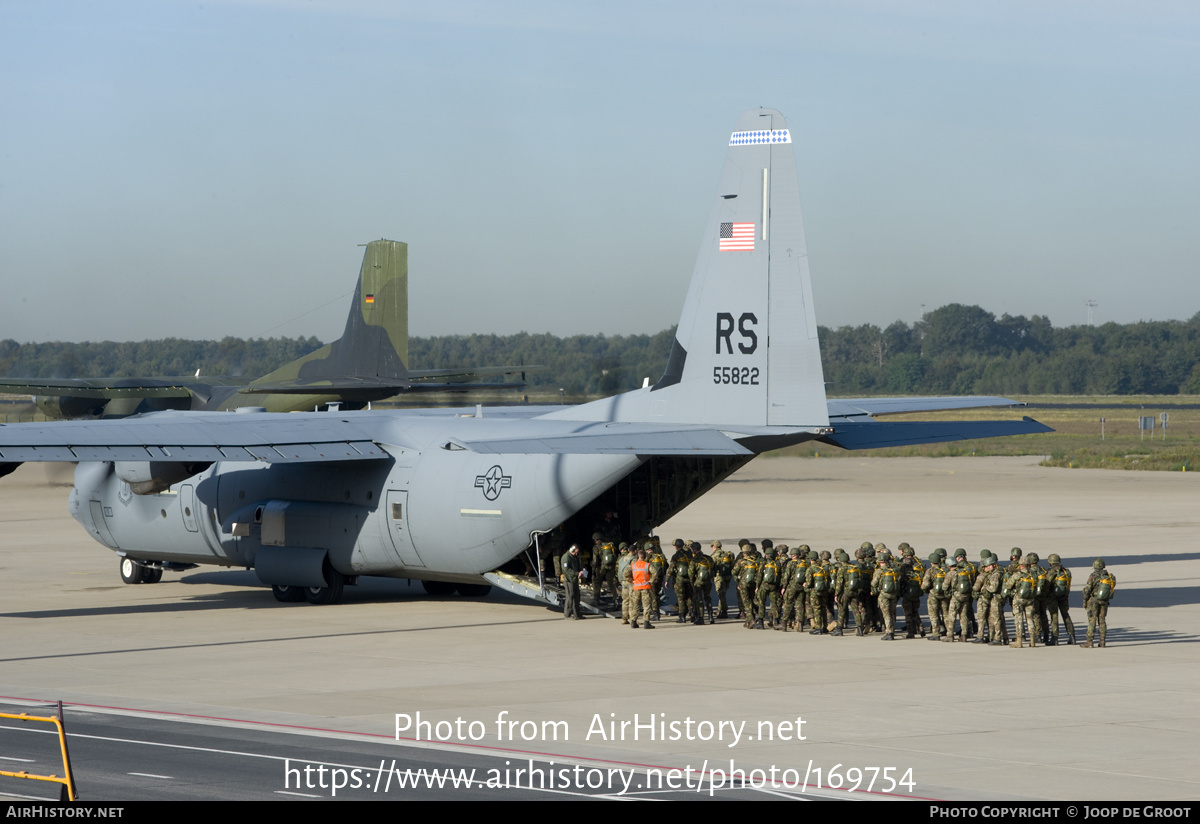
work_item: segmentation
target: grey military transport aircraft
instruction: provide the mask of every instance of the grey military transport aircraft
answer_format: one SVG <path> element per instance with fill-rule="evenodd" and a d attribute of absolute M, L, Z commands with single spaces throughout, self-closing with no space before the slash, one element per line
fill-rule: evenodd
<path fill-rule="evenodd" d="M 0 377 L 0 393 L 33 395 L 38 408 L 51 419 L 115 418 L 166 410 L 224 411 L 246 406 L 259 406 L 270 412 L 304 411 L 335 403 L 346 409 L 359 409 L 371 402 L 410 392 L 444 391 L 467 392 L 485 389 L 519 389 L 524 383 L 467 383 L 479 378 L 531 371 L 538 367 L 489 367 L 416 371 L 408 369 L 408 244 L 384 239 L 367 243 L 355 292 L 342 338 L 254 380 L 225 377 L 103 378 L 72 378 L 50 379 Z"/>
<path fill-rule="evenodd" d="M 605 512 L 617 512 L 623 534 L 639 534 L 663 522 L 763 451 L 812 440 L 852 449 L 1051 431 L 1037 421 L 879 422 L 878 414 L 1014 404 L 1000 397 L 826 400 L 790 132 L 780 112 L 758 108 L 742 114 L 729 140 L 726 159 L 665 373 L 655 384 L 580 406 L 271 413 L 249 409 L 217 413 L 170 411 L 121 420 L 0 425 L 0 462 L 79 461 L 69 511 L 98 541 L 121 555 L 124 580 L 137 581 L 145 571 L 196 564 L 251 567 L 279 600 L 334 603 L 359 576 L 385 576 L 472 587 L 495 583 L 520 591 L 502 569 L 558 524 L 587 535 Z M 546 597 L 546 587 L 530 588 L 532 597 Z"/>

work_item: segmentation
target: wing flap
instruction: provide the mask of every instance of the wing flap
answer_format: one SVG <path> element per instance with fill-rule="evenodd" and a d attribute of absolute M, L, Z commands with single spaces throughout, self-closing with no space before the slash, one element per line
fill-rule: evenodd
<path fill-rule="evenodd" d="M 711 429 L 698 429 L 651 431 L 623 431 L 619 429 L 611 432 L 535 437 L 524 437 L 463 441 L 459 444 L 478 453 L 493 454 L 511 453 L 522 454 L 619 454 L 654 455 L 711 455 L 715 456 L 752 455 L 752 451 L 721 432 Z"/>

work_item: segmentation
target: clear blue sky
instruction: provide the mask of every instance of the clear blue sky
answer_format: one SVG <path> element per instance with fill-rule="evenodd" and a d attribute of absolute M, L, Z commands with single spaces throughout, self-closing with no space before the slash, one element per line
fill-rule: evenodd
<path fill-rule="evenodd" d="M 1092 297 L 1097 322 L 1191 317 L 1200 305 L 1200 6 L 1181 2 L 701 2 L 673 3 L 292 1 L 4 2 L 0 8 L 0 337 L 27 341 L 314 334 L 328 341 L 340 332 L 364 242 L 380 236 L 410 242 L 411 333 L 655 333 L 677 320 L 733 122 L 742 110 L 761 105 L 783 110 L 795 135 L 818 319 L 825 326 L 910 320 L 946 302 L 976 303 L 997 314 L 1047 314 L 1056 326 L 1083 322 Z"/>

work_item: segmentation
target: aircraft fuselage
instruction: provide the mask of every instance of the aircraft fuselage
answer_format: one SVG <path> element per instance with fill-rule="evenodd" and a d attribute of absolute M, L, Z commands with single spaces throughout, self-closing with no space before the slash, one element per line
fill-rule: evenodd
<path fill-rule="evenodd" d="M 480 574 L 496 569 L 528 547 L 533 532 L 545 532 L 564 521 L 640 466 L 643 460 L 633 455 L 488 455 L 463 450 L 386 448 L 392 458 L 384 461 L 283 466 L 265 464 L 219 463 L 159 494 L 135 495 L 109 463 L 80 463 L 70 501 L 70 512 L 96 540 L 128 557 L 181 563 L 252 567 L 273 569 L 282 564 L 326 555 L 331 566 L 344 576 L 371 575 L 478 582 Z M 301 579 L 272 581 L 268 571 L 266 582 L 302 585 Z"/>

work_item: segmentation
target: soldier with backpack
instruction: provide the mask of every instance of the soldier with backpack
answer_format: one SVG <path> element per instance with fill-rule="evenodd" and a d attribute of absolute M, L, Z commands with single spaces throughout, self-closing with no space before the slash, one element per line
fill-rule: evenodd
<path fill-rule="evenodd" d="M 733 573 L 739 595 L 739 604 L 745 628 L 752 629 L 761 619 L 755 612 L 755 596 L 761 563 L 757 552 L 752 551 L 753 544 L 747 542 L 733 568 Z"/>
<path fill-rule="evenodd" d="M 949 595 L 946 585 L 946 568 L 937 550 L 929 556 L 929 565 L 922 580 L 921 588 L 927 595 L 927 609 L 931 626 L 930 640 L 938 640 L 947 634 L 946 622 L 949 602 Z"/>
<path fill-rule="evenodd" d="M 853 614 L 856 626 L 856 636 L 862 636 L 867 631 L 866 622 L 866 612 L 862 602 L 868 585 L 868 572 L 859 557 L 852 561 L 846 552 L 839 550 L 841 565 L 835 583 L 835 592 L 838 599 L 838 627 L 833 634 L 839 637 L 848 623 L 849 614 Z"/>
<path fill-rule="evenodd" d="M 1049 566 L 1047 574 L 1051 582 L 1051 594 L 1047 602 L 1051 632 L 1049 645 L 1057 645 L 1059 638 L 1059 620 L 1060 614 L 1066 630 L 1066 644 L 1076 644 L 1074 625 L 1069 615 L 1069 595 L 1072 577 L 1070 570 L 1062 566 L 1061 559 L 1058 554 L 1053 553 L 1048 556 Z"/>
<path fill-rule="evenodd" d="M 890 563 L 890 553 L 885 554 L 881 553 L 877 558 L 878 565 L 873 574 L 870 589 L 872 595 L 876 597 L 876 601 L 883 618 L 883 640 L 894 640 L 895 606 L 900 593 L 901 584 L 898 572 Z"/>
<path fill-rule="evenodd" d="M 952 641 L 956 640 L 954 629 L 956 618 L 959 626 L 958 640 L 965 642 L 970 631 L 970 611 L 975 573 L 974 566 L 968 563 L 964 555 L 960 556 L 957 554 L 947 561 L 945 587 L 949 593 L 949 611 L 947 619 L 948 636 L 946 640 Z"/>
<path fill-rule="evenodd" d="M 905 618 L 906 637 L 911 639 L 917 636 L 918 631 L 921 637 L 926 637 L 926 632 L 919 614 L 919 608 L 922 591 L 923 568 L 916 559 L 914 550 L 904 544 L 903 555 L 901 560 L 902 594 L 901 602 Z"/>
<path fill-rule="evenodd" d="M 656 537 L 652 537 L 647 543 L 647 561 L 649 565 L 652 583 L 651 592 L 651 599 L 653 610 L 652 616 L 654 620 L 661 620 L 661 607 L 668 563 L 661 550 L 660 542 Z"/>
<path fill-rule="evenodd" d="M 832 587 L 830 566 L 828 562 L 830 553 L 825 550 L 823 559 L 816 551 L 809 550 L 809 565 L 806 571 L 803 586 L 808 595 L 809 607 L 813 628 L 809 633 L 815 635 L 826 634 L 829 622 L 829 599 Z"/>
<path fill-rule="evenodd" d="M 702 552 L 701 545 L 697 542 L 692 542 L 691 547 L 693 558 L 691 569 L 691 581 L 693 597 L 693 620 L 698 625 L 704 625 L 704 616 L 707 615 L 709 624 L 715 623 L 714 618 L 711 592 L 715 568 L 713 560 Z"/>
<path fill-rule="evenodd" d="M 1038 573 L 1032 570 L 1028 557 L 1023 557 L 1019 560 L 1017 571 L 1010 576 L 1006 585 L 1007 595 L 1011 597 L 1016 635 L 1010 647 L 1020 649 L 1023 645 L 1023 631 L 1027 629 L 1030 639 L 1030 647 L 1036 647 L 1036 627 L 1034 615 L 1034 605 Z"/>
<path fill-rule="evenodd" d="M 984 642 L 986 633 L 991 646 L 999 646 L 1009 643 L 1003 609 L 1003 600 L 1000 593 L 1002 588 L 1003 573 L 999 568 L 999 560 L 994 554 L 989 554 L 980 562 L 983 568 L 974 586 L 978 596 L 979 620 L 983 622 L 980 632 L 974 640 L 979 643 Z"/>
<path fill-rule="evenodd" d="M 772 539 L 763 539 L 762 544 L 762 556 L 760 560 L 759 574 L 756 582 L 755 609 L 759 619 L 755 626 L 763 628 L 762 624 L 768 619 L 768 600 L 772 614 L 778 612 L 780 585 L 784 571 L 784 565 L 778 557 Z"/>
<path fill-rule="evenodd" d="M 607 586 L 615 605 L 620 603 L 621 599 L 617 581 L 617 571 L 618 555 L 613 543 L 605 540 L 593 554 L 593 567 L 592 574 L 593 598 L 598 607 L 604 587 Z"/>
<path fill-rule="evenodd" d="M 1107 630 L 1106 619 L 1109 604 L 1112 600 L 1116 585 L 1115 575 L 1106 568 L 1104 559 L 1098 558 L 1093 561 L 1093 571 L 1083 589 L 1084 606 L 1088 616 L 1088 625 L 1086 642 L 1080 646 L 1092 649 L 1095 630 L 1099 627 L 1099 639 L 1098 646 L 1103 649 L 1106 645 L 1106 634 Z"/>
<path fill-rule="evenodd" d="M 676 550 L 671 559 L 667 572 L 667 586 L 675 588 L 677 608 L 677 623 L 683 623 L 688 620 L 692 609 L 691 570 L 692 555 L 684 540 L 677 538 L 674 543 Z"/>
<path fill-rule="evenodd" d="M 732 553 L 724 549 L 720 540 L 714 540 L 711 545 L 714 568 L 714 578 L 717 595 L 717 619 L 728 619 L 727 597 L 729 584 L 733 575 L 732 570 L 735 559 Z"/>

